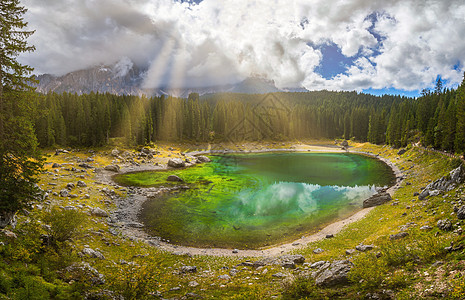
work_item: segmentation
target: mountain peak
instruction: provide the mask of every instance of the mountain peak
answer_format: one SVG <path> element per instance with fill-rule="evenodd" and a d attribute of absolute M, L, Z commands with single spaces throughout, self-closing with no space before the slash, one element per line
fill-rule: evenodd
<path fill-rule="evenodd" d="M 100 65 L 92 68 L 76 71 L 60 76 L 54 76 L 47 73 L 36 77 L 39 81 L 36 91 L 43 93 L 53 92 L 60 93 L 67 92 L 71 93 L 84 94 L 92 92 L 105 93 L 110 93 L 120 95 L 140 95 L 144 94 L 150 96 L 172 95 L 172 96 L 185 98 L 191 93 L 197 93 L 201 95 L 228 92 L 233 93 L 256 94 L 263 94 L 284 91 L 307 91 L 304 89 L 278 89 L 275 85 L 274 81 L 259 77 L 250 77 L 236 84 L 217 86 L 189 88 L 177 88 L 161 87 L 149 90 L 141 88 L 145 77 L 145 70 L 138 67 L 128 58 L 123 58 L 113 65 Z"/>

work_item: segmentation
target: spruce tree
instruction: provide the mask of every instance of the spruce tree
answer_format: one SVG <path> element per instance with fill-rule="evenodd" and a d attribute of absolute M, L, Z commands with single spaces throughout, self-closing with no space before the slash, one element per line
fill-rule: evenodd
<path fill-rule="evenodd" d="M 24 52 L 34 51 L 34 47 L 27 44 L 27 38 L 34 32 L 25 30 L 27 23 L 22 19 L 26 9 L 20 5 L 19 0 L 1 0 L 0 5 L 0 228 L 12 223 L 16 212 L 25 206 L 36 197 L 38 192 L 37 175 L 41 168 L 43 160 L 37 150 L 37 142 L 32 125 L 32 107 L 34 94 L 29 92 L 33 89 L 29 85 L 31 81 L 29 75 L 32 68 L 17 61 L 18 55 Z"/>

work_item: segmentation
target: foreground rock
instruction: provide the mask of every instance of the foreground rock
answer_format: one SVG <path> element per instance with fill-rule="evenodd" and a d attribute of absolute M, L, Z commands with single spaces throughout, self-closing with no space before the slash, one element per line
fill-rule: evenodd
<path fill-rule="evenodd" d="M 204 156 L 197 156 L 197 160 L 202 163 L 211 162 L 211 161 L 208 157 Z"/>
<path fill-rule="evenodd" d="M 465 169 L 463 166 L 459 166 L 459 167 L 451 171 L 448 176 L 445 176 L 431 183 L 422 191 L 418 197 L 419 200 L 423 200 L 429 196 L 435 196 L 444 191 L 450 191 L 457 187 L 461 183 L 465 180 Z"/>
<path fill-rule="evenodd" d="M 262 259 L 257 261 L 251 262 L 247 261 L 240 264 L 238 265 L 243 266 L 253 267 L 256 268 L 268 265 L 279 265 L 285 268 L 290 268 L 292 269 L 296 267 L 296 264 L 302 264 L 305 262 L 305 258 L 303 255 L 297 254 L 295 255 L 283 255 L 279 257 L 270 257 Z"/>
<path fill-rule="evenodd" d="M 354 266 L 353 263 L 348 260 L 338 260 L 340 261 L 326 262 L 322 264 L 321 263 L 317 270 L 310 275 L 315 279 L 315 284 L 319 286 L 323 286 L 327 287 L 332 286 L 346 284 L 349 282 L 347 276 L 352 267 Z"/>
<path fill-rule="evenodd" d="M 363 208 L 378 206 L 388 202 L 392 200 L 390 194 L 384 191 L 383 191 L 381 192 L 380 192 L 363 201 Z"/>
<path fill-rule="evenodd" d="M 462 206 L 462 207 L 458 209 L 457 214 L 458 219 L 465 219 L 465 206 Z"/>
<path fill-rule="evenodd" d="M 96 258 L 104 260 L 105 259 L 104 255 L 100 252 L 96 250 L 94 250 L 90 248 L 87 247 L 82 250 L 82 254 L 93 258 Z"/>
<path fill-rule="evenodd" d="M 176 182 L 183 182 L 183 179 L 176 175 L 169 175 L 167 179 L 167 181 Z"/>
<path fill-rule="evenodd" d="M 100 208 L 92 208 L 90 212 L 91 212 L 91 215 L 99 217 L 107 217 L 110 215 L 107 212 Z"/>
<path fill-rule="evenodd" d="M 173 158 L 168 161 L 168 166 L 174 168 L 180 168 L 185 167 L 185 161 L 179 158 Z"/>
<path fill-rule="evenodd" d="M 80 263 L 76 263 L 68 267 L 61 272 L 62 276 L 65 279 L 69 281 L 88 282 L 92 283 L 94 285 L 100 285 L 105 284 L 105 279 L 104 275 L 100 273 L 94 268 L 87 263 L 82 262 Z"/>
<path fill-rule="evenodd" d="M 399 232 L 401 233 L 393 234 L 389 236 L 390 240 L 397 240 L 402 239 L 408 236 L 409 234 L 406 232 Z"/>
<path fill-rule="evenodd" d="M 437 227 L 441 230 L 445 231 L 449 231 L 453 229 L 451 220 L 447 219 L 442 219 L 444 220 L 439 220 L 437 223 Z"/>
<path fill-rule="evenodd" d="M 120 169 L 119 165 L 108 165 L 107 167 L 106 165 L 104 169 L 107 171 L 115 172 L 119 172 L 120 170 Z"/>

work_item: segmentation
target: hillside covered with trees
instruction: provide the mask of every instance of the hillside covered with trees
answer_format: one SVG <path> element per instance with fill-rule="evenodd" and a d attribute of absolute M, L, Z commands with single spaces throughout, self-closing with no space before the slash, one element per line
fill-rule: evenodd
<path fill-rule="evenodd" d="M 162 96 L 153 98 L 92 93 L 85 95 L 51 93 L 46 95 L 36 94 L 34 104 L 36 113 L 35 128 L 40 145 L 45 148 L 53 145 L 84 146 L 104 146 L 112 137 L 124 137 L 128 145 L 143 144 L 148 142 L 165 141 L 179 142 L 186 141 L 203 142 L 280 140 L 324 138 L 343 138 L 402 147 L 411 142 L 420 142 L 425 146 L 431 146 L 438 149 L 461 153 L 465 150 L 465 82 L 457 89 L 443 89 L 439 79 L 435 91 L 424 91 L 419 99 L 396 96 L 376 96 L 351 92 L 333 92 L 325 91 L 302 93 L 278 93 L 259 95 L 223 93 L 201 97 L 193 93 L 186 99 Z"/>

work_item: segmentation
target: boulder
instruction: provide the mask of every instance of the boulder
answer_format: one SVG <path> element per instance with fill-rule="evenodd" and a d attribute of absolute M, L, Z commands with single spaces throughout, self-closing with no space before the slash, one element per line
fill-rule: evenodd
<path fill-rule="evenodd" d="M 115 172 L 119 172 L 120 170 L 120 169 L 119 165 L 107 165 L 109 166 L 105 166 L 104 169 L 107 171 Z"/>
<path fill-rule="evenodd" d="M 437 227 L 441 230 L 445 231 L 449 231 L 452 230 L 452 224 L 451 220 L 447 219 L 442 219 L 444 220 L 439 220 L 437 223 Z"/>
<path fill-rule="evenodd" d="M 73 183 L 68 183 L 66 187 L 68 190 L 71 190 L 75 188 L 75 184 Z"/>
<path fill-rule="evenodd" d="M 397 153 L 397 155 L 402 155 L 406 152 L 408 151 L 405 149 L 400 149 Z"/>
<path fill-rule="evenodd" d="M 442 191 L 450 191 L 457 187 L 461 183 L 465 180 L 465 169 L 462 165 L 457 168 L 453 170 L 446 176 L 444 176 L 437 180 L 431 183 L 421 192 L 419 196 L 418 195 L 419 200 L 422 200 L 429 196 L 434 196 L 438 195 Z"/>
<path fill-rule="evenodd" d="M 465 205 L 463 206 L 462 207 L 458 209 L 457 214 L 458 219 L 465 219 Z"/>
<path fill-rule="evenodd" d="M 427 198 L 429 195 L 430 191 L 426 189 L 424 190 L 420 193 L 419 192 L 418 198 L 419 200 L 423 200 Z"/>
<path fill-rule="evenodd" d="M 316 248 L 318 249 L 314 249 L 313 252 L 315 254 L 319 254 L 323 252 L 324 252 L 324 250 L 320 248 Z"/>
<path fill-rule="evenodd" d="M 169 175 L 167 179 L 167 181 L 176 182 L 183 182 L 183 181 L 179 176 L 173 175 Z"/>
<path fill-rule="evenodd" d="M 379 193 L 374 195 L 367 199 L 363 201 L 363 208 L 373 207 L 374 206 L 378 206 L 390 201 L 392 199 L 389 193 L 385 192 L 379 192 Z"/>
<path fill-rule="evenodd" d="M 80 167 L 85 169 L 89 169 L 93 168 L 92 166 L 86 163 L 82 163 L 78 165 Z"/>
<path fill-rule="evenodd" d="M 211 160 L 206 156 L 197 156 L 197 160 L 202 163 L 211 162 Z"/>
<path fill-rule="evenodd" d="M 61 197 L 68 197 L 69 195 L 69 193 L 67 189 L 62 189 L 59 194 L 60 194 Z"/>
<path fill-rule="evenodd" d="M 0 214 L 0 228 L 4 228 L 9 225 L 12 225 L 13 227 L 14 228 L 16 224 L 16 216 L 15 212 L 7 211 L 1 211 Z"/>
<path fill-rule="evenodd" d="M 86 183 L 82 181 L 78 181 L 76 186 L 79 187 L 87 187 L 87 184 Z"/>
<path fill-rule="evenodd" d="M 103 259 L 101 260 L 105 259 L 105 258 L 102 253 L 96 250 L 94 250 L 90 248 L 87 247 L 82 250 L 82 254 L 90 257 L 94 258 Z"/>
<path fill-rule="evenodd" d="M 182 274 L 189 273 L 196 273 L 197 271 L 197 267 L 195 266 L 182 266 L 180 270 L 181 275 Z"/>
<path fill-rule="evenodd" d="M 61 167 L 61 165 L 57 163 L 53 163 L 52 168 L 57 168 Z"/>
<path fill-rule="evenodd" d="M 390 240 L 396 240 L 404 238 L 408 236 L 409 234 L 406 232 L 401 232 L 397 234 L 393 234 L 389 236 Z"/>
<path fill-rule="evenodd" d="M 346 148 L 350 145 L 349 144 L 347 140 L 345 140 L 341 142 L 341 146 L 345 148 Z"/>
<path fill-rule="evenodd" d="M 149 148 L 145 147 L 141 149 L 141 152 L 146 154 L 150 154 L 151 152 Z"/>
<path fill-rule="evenodd" d="M 347 275 L 353 266 L 353 263 L 348 260 L 340 260 L 338 261 L 334 261 L 329 264 L 323 264 L 317 271 L 312 273 L 312 276 L 315 280 L 315 284 L 319 286 L 323 286 L 328 287 L 338 285 L 345 284 L 349 283 Z"/>
<path fill-rule="evenodd" d="M 107 212 L 104 210 L 100 208 L 91 208 L 90 212 L 91 214 L 91 215 L 99 217 L 107 217 L 109 216 Z"/>
<path fill-rule="evenodd" d="M 296 264 L 303 264 L 305 261 L 305 257 L 302 255 L 296 254 L 298 255 L 284 255 L 279 258 L 283 261 L 288 261 L 292 262 Z"/>
<path fill-rule="evenodd" d="M 104 275 L 100 273 L 94 268 L 87 263 L 83 262 L 79 263 L 76 263 L 69 266 L 61 272 L 64 278 L 69 281 L 86 282 L 88 281 L 94 285 L 100 285 L 105 284 L 105 279 Z"/>
<path fill-rule="evenodd" d="M 425 225 L 423 226 L 422 227 L 421 225 L 420 230 L 427 231 L 431 230 L 433 228 L 431 226 Z"/>
<path fill-rule="evenodd" d="M 373 249 L 375 247 L 372 245 L 368 245 L 360 244 L 356 246 L 355 249 L 361 252 L 365 252 Z"/>
<path fill-rule="evenodd" d="M 115 149 L 111 151 L 111 155 L 115 157 L 119 156 L 120 152 L 119 150 Z"/>
<path fill-rule="evenodd" d="M 174 168 L 180 168 L 185 167 L 185 161 L 179 158 L 171 158 L 168 162 L 168 166 Z"/>
<path fill-rule="evenodd" d="M 0 231 L 5 237 L 15 240 L 17 239 L 17 235 L 13 232 L 9 230 L 3 229 L 5 230 Z"/>

